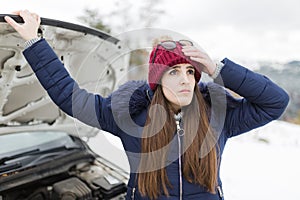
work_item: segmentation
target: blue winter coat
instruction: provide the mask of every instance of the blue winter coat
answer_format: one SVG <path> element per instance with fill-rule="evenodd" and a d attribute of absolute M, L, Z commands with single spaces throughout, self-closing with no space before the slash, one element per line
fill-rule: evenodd
<path fill-rule="evenodd" d="M 70 76 L 62 64 L 46 41 L 43 39 L 24 51 L 24 55 L 31 66 L 37 77 L 52 99 L 63 111 L 89 125 L 100 128 L 117 136 L 121 139 L 122 143 L 127 154 L 131 170 L 126 199 L 148 199 L 142 198 L 138 190 L 135 178 L 139 160 L 139 153 L 141 150 L 141 136 L 142 128 L 145 123 L 147 112 L 147 108 L 151 100 L 153 94 L 146 82 L 140 81 L 132 81 L 122 86 L 110 96 L 108 98 L 104 98 L 99 95 L 90 93 L 83 89 L 80 89 L 77 84 Z M 266 124 L 271 121 L 280 117 L 288 104 L 289 98 L 286 92 L 271 81 L 266 77 L 251 71 L 227 59 L 223 59 L 224 66 L 219 76 L 214 83 L 199 83 L 200 90 L 207 103 L 211 106 L 210 115 L 211 126 L 219 133 L 218 143 L 220 148 L 218 155 L 220 160 L 225 145 L 228 138 L 238 135 Z M 208 193 L 205 187 L 187 182 L 182 176 L 183 199 L 208 200 L 215 200 L 224 199 L 221 190 L 215 194 Z M 169 188 L 170 198 L 162 196 L 158 199 L 179 199 L 179 159 L 177 158 L 171 164 L 166 167 L 168 178 L 173 187 Z M 230 89 L 244 98 L 238 99 L 233 98 L 221 85 L 221 76 L 225 87 Z M 219 177 L 218 184 L 220 188 L 223 186 Z"/>

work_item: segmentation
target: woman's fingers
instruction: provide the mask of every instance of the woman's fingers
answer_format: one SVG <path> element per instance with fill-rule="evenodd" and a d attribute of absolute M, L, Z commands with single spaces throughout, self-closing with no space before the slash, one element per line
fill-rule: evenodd
<path fill-rule="evenodd" d="M 208 56 L 205 52 L 203 52 L 196 48 L 191 47 L 189 48 L 182 49 L 182 53 L 183 52 L 185 56 L 193 57 L 197 57 L 204 58 Z"/>
<path fill-rule="evenodd" d="M 22 11 L 21 10 L 20 15 L 23 19 L 25 23 L 28 22 L 33 22 L 37 21 L 37 20 L 32 13 L 31 13 L 27 10 L 23 10 L 25 11 Z"/>
<path fill-rule="evenodd" d="M 3 17 L 5 18 L 6 22 L 10 25 L 16 30 L 18 31 L 20 29 L 20 25 L 16 22 L 10 17 L 8 16 Z"/>
<path fill-rule="evenodd" d="M 184 52 L 185 57 L 186 56 L 201 57 L 206 57 L 206 54 L 203 53 L 198 51 L 192 51 L 190 52 Z"/>
<path fill-rule="evenodd" d="M 12 14 L 16 15 L 20 15 L 21 10 L 17 10 L 19 11 L 13 11 Z"/>
<path fill-rule="evenodd" d="M 40 18 L 38 14 L 34 13 L 32 13 L 32 15 L 39 24 L 40 22 Z"/>
<path fill-rule="evenodd" d="M 192 46 L 190 46 L 182 48 L 182 52 L 187 53 L 193 52 L 197 52 L 200 53 L 205 54 L 205 52 L 200 50 L 200 49 L 197 48 Z"/>
<path fill-rule="evenodd" d="M 203 72 L 210 74 L 212 74 L 213 73 L 215 69 L 215 65 L 214 63 L 207 53 L 193 46 L 187 46 L 183 48 L 182 47 L 182 52 L 183 52 L 185 56 L 187 56 L 192 60 L 197 62 L 201 64 Z"/>
<path fill-rule="evenodd" d="M 16 11 L 15 14 L 17 14 L 23 18 L 24 22 L 25 23 L 19 24 L 12 19 L 11 17 L 7 16 L 6 15 L 5 19 L 9 25 L 11 25 L 21 36 L 23 38 L 26 40 L 29 40 L 37 37 L 37 33 L 40 23 L 40 18 L 37 14 L 33 13 L 31 13 L 27 10 L 23 10 L 19 11 Z"/>

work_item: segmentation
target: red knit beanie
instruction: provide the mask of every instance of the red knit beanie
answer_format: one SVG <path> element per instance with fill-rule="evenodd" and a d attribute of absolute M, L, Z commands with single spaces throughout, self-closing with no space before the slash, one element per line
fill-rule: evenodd
<path fill-rule="evenodd" d="M 201 70 L 198 63 L 190 59 L 183 54 L 181 45 L 177 43 L 176 48 L 171 50 L 167 50 L 163 47 L 159 45 L 154 48 L 153 49 L 150 55 L 149 61 L 149 65 L 148 80 L 150 87 L 153 91 L 156 90 L 158 84 L 165 71 L 169 69 L 168 68 L 178 64 L 188 63 L 195 67 L 195 79 L 198 83 L 201 77 Z M 156 53 L 155 59 L 152 64 L 152 62 L 155 51 Z"/>

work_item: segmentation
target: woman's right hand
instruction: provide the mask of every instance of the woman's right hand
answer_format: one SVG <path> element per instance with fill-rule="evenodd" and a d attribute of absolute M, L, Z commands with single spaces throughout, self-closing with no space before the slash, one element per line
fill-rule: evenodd
<path fill-rule="evenodd" d="M 39 16 L 37 14 L 33 13 L 31 13 L 27 10 L 20 10 L 22 11 L 17 11 L 12 14 L 15 14 L 20 16 L 23 18 L 24 22 L 23 24 L 20 24 L 14 21 L 11 17 L 7 16 L 5 16 L 5 18 L 6 22 L 12 26 L 21 36 L 21 37 L 27 41 L 38 37 L 38 29 L 41 21 Z"/>

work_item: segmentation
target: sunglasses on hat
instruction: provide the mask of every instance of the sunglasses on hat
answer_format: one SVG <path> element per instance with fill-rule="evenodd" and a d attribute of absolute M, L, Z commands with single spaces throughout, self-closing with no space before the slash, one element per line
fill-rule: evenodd
<path fill-rule="evenodd" d="M 167 50 L 173 50 L 177 47 L 177 43 L 178 44 L 182 46 L 193 46 L 193 43 L 191 41 L 187 40 L 178 40 L 180 41 L 166 40 L 168 41 L 163 41 L 157 45 L 156 50 L 155 49 L 154 55 L 151 62 L 153 64 L 155 60 L 157 51 L 159 46 L 160 46 Z"/>

